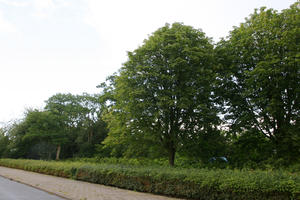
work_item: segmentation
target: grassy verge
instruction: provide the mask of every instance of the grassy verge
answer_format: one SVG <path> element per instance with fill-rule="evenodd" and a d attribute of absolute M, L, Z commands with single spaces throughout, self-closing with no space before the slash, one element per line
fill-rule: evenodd
<path fill-rule="evenodd" d="M 292 173 L 283 171 L 251 171 L 219 169 L 218 170 L 198 169 L 185 169 L 164 167 L 136 166 L 116 164 L 77 162 L 62 162 L 48 161 L 26 160 L 0 159 L 0 165 L 8 167 L 22 169 L 30 171 L 80 180 L 134 190 L 184 198 L 193 199 L 200 199 L 211 200 L 216 199 L 220 200 L 224 199 L 266 199 L 270 200 L 300 199 L 300 175 L 296 173 Z"/>

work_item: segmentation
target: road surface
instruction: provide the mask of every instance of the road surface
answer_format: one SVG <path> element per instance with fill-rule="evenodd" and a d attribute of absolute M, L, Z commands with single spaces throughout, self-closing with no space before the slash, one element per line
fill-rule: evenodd
<path fill-rule="evenodd" d="M 56 196 L 34 188 L 20 183 L 9 180 L 0 176 L 0 200 L 64 200 L 61 198 Z"/>

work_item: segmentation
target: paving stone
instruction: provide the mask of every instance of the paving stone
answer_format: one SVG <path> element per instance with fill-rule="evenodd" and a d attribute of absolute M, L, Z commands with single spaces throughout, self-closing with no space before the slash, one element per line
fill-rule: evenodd
<path fill-rule="evenodd" d="M 46 175 L 22 170 L 3 167 L 0 166 L 0 176 L 2 176 L 24 184 L 30 185 L 31 186 L 62 197 L 73 200 L 177 200 L 179 199 L 145 193 L 127 190 L 96 184 L 80 181 L 64 178 Z"/>

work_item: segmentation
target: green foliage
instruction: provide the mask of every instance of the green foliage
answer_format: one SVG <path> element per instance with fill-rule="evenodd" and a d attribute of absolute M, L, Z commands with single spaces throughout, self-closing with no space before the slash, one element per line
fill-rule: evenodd
<path fill-rule="evenodd" d="M 57 117 L 49 112 L 45 111 L 31 110 L 27 110 L 26 117 L 20 124 L 16 124 L 9 133 L 11 134 L 12 140 L 15 149 L 15 156 L 20 157 L 40 159 L 51 159 L 55 153 L 56 149 L 56 145 L 66 140 L 63 130 L 60 125 L 60 122 Z M 22 152 L 22 154 L 18 153 Z"/>
<path fill-rule="evenodd" d="M 300 90 L 299 86 L 300 82 L 299 43 L 300 27 L 299 7 L 299 1 L 289 8 L 279 13 L 271 9 L 267 10 L 264 8 L 255 11 L 246 21 L 232 31 L 226 41 L 224 40 L 219 43 L 216 49 L 217 61 L 219 65 L 218 77 L 220 88 L 220 94 L 224 99 L 226 119 L 232 124 L 231 128 L 235 131 L 240 133 L 247 129 L 251 132 L 259 132 L 269 139 L 273 143 L 274 151 L 279 158 L 285 158 L 288 163 L 297 161 L 300 148 L 299 144 L 300 124 Z"/>
<path fill-rule="evenodd" d="M 272 145 L 270 140 L 266 138 L 260 133 L 257 131 L 249 130 L 251 131 L 246 131 L 239 135 L 235 138 L 232 138 L 232 143 L 230 146 L 228 154 L 229 154 L 229 158 L 232 167 L 236 167 L 241 168 L 245 167 L 254 169 L 264 167 L 268 160 L 273 157 L 273 150 Z"/>
<path fill-rule="evenodd" d="M 30 144 L 26 143 L 23 142 L 22 137 L 26 134 L 27 126 L 27 125 L 24 120 L 19 120 L 21 121 L 17 121 L 8 126 L 7 127 L 7 135 L 10 141 L 8 147 L 9 151 L 7 157 L 13 158 L 17 158 L 21 157 L 25 158 L 26 157 L 26 153 L 30 148 Z"/>
<path fill-rule="evenodd" d="M 28 110 L 25 114 L 25 118 L 24 119 L 9 126 L 6 132 L 7 136 L 0 138 L 0 142 L 5 140 L 5 138 L 9 139 L 9 145 L 1 145 L 2 148 L 7 147 L 5 157 L 40 159 L 59 159 L 60 157 L 65 158 L 76 156 L 92 157 L 96 152 L 96 145 L 101 143 L 107 135 L 106 124 L 101 118 L 101 110 L 98 101 L 98 96 L 85 94 L 81 95 L 61 94 L 56 94 L 47 100 L 45 110 Z"/>
<path fill-rule="evenodd" d="M 117 164 L 77 162 L 51 162 L 31 160 L 22 160 L 0 159 L 0 165 L 10 167 L 70 178 L 119 187 L 139 191 L 148 192 L 190 199 L 205 199 L 209 200 L 218 199 L 271 199 L 275 200 L 292 199 L 296 199 L 300 197 L 300 175 L 282 171 L 254 171 L 226 170 L 188 169 L 164 167 L 145 167 Z"/>
<path fill-rule="evenodd" d="M 184 142 L 185 145 L 182 147 L 179 153 L 183 155 L 193 161 L 194 160 L 200 160 L 205 163 L 208 163 L 210 158 L 215 157 L 219 157 L 228 155 L 228 140 L 220 131 L 216 130 L 205 133 L 194 135 L 194 137 L 186 138 Z"/>
<path fill-rule="evenodd" d="M 150 35 L 138 49 L 128 53 L 128 59 L 119 72 L 112 75 L 100 86 L 103 90 L 101 95 L 88 95 L 56 94 L 48 99 L 44 110 L 28 110 L 25 114 L 25 118 L 0 130 L 0 157 L 43 159 L 63 158 L 90 157 L 89 161 L 118 165 L 150 166 L 154 165 L 166 166 L 168 156 L 169 164 L 184 168 L 230 168 L 265 169 L 284 168 L 294 172 L 299 172 L 300 155 L 300 82 L 299 43 L 300 28 L 299 1 L 280 13 L 271 9 L 262 8 L 256 11 L 247 19 L 232 31 L 229 36 L 214 46 L 202 31 L 179 23 L 167 24 Z M 210 158 L 226 156 L 230 163 L 209 163 Z"/>
<path fill-rule="evenodd" d="M 82 94 L 84 95 L 61 94 L 57 94 L 47 99 L 45 109 L 50 112 L 57 117 L 60 122 L 60 127 L 61 129 L 67 137 L 67 142 L 63 143 L 63 151 L 64 157 L 81 156 L 93 156 L 95 152 L 95 145 L 103 141 L 107 134 L 106 126 L 105 122 L 101 118 L 102 113 L 101 106 L 99 102 L 99 97 L 96 95 Z"/>
<path fill-rule="evenodd" d="M 0 158 L 2 157 L 6 157 L 8 154 L 9 149 L 8 148 L 9 144 L 9 140 L 8 136 L 5 135 L 5 130 L 2 128 L 0 128 Z"/>
<path fill-rule="evenodd" d="M 105 146 L 116 146 L 121 145 L 128 146 L 130 151 L 139 149 L 144 150 L 139 144 L 143 143 L 146 146 L 156 148 L 156 152 L 163 148 L 162 152 L 169 155 L 170 166 L 174 164 L 174 159 L 175 153 L 182 145 L 186 138 L 192 138 L 205 133 L 208 134 L 214 130 L 219 122 L 212 94 L 212 86 L 214 81 L 213 66 L 213 46 L 209 38 L 208 39 L 202 31 L 177 23 L 163 27 L 154 32 L 148 39 L 144 41 L 144 44 L 133 52 L 128 53 L 128 60 L 121 69 L 119 75 L 114 76 L 113 91 L 111 93 L 114 103 L 106 116 L 110 131 L 104 142 Z M 130 148 L 131 144 L 134 148 Z"/>

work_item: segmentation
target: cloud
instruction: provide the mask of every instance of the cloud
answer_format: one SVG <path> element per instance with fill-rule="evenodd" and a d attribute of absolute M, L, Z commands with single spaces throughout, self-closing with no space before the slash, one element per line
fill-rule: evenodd
<path fill-rule="evenodd" d="M 54 4 L 53 0 L 33 0 L 32 5 L 34 7 L 35 11 L 32 15 L 40 18 L 46 18 L 50 15 L 51 11 L 55 8 L 55 4 Z"/>
<path fill-rule="evenodd" d="M 32 4 L 35 9 L 35 13 L 32 15 L 42 18 L 47 18 L 52 16 L 53 12 L 58 9 L 61 8 L 66 7 L 70 5 L 70 1 L 62 0 L 33 0 L 32 3 Z"/>
<path fill-rule="evenodd" d="M 52 15 L 57 9 L 69 6 L 70 5 L 70 1 L 62 0 L 32 0 L 32 1 L 31 5 L 33 6 L 35 11 L 32 15 L 38 17 L 43 18 L 47 18 L 52 16 Z"/>
<path fill-rule="evenodd" d="M 4 33 L 15 33 L 17 32 L 17 28 L 14 26 L 16 25 L 14 25 L 4 18 L 3 14 L 2 13 L 0 9 L 0 34 L 1 32 Z"/>
<path fill-rule="evenodd" d="M 25 2 L 21 1 L 23 2 L 18 1 L 8 0 L 0 0 L 0 3 L 11 6 L 18 7 L 24 7 L 29 5 L 29 2 Z"/>
<path fill-rule="evenodd" d="M 68 2 L 65 0 L 27 0 L 24 2 L 25 1 L 15 0 L 0 0 L 0 4 L 4 4 L 8 6 L 19 7 L 31 7 L 33 10 L 33 16 L 41 18 L 45 18 L 49 17 L 53 13 L 55 9 L 68 6 L 70 2 L 69 0 Z"/>
<path fill-rule="evenodd" d="M 124 56 L 127 51 L 131 51 L 138 47 L 149 34 L 158 28 L 165 25 L 166 22 L 174 22 L 173 19 L 176 18 L 180 5 L 177 0 L 173 0 L 177 2 L 170 5 L 160 0 L 145 1 L 135 0 L 127 0 L 129 1 L 117 0 L 104 1 L 96 0 L 85 0 L 87 4 L 86 16 L 84 20 L 85 22 L 97 30 L 101 39 L 104 40 L 112 51 L 122 51 Z M 166 12 L 165 8 L 169 8 L 168 12 Z"/>
<path fill-rule="evenodd" d="M 54 8 L 54 4 L 53 0 L 34 0 L 33 3 L 33 4 L 36 8 L 36 9 L 40 10 L 41 9 L 45 9 Z"/>

